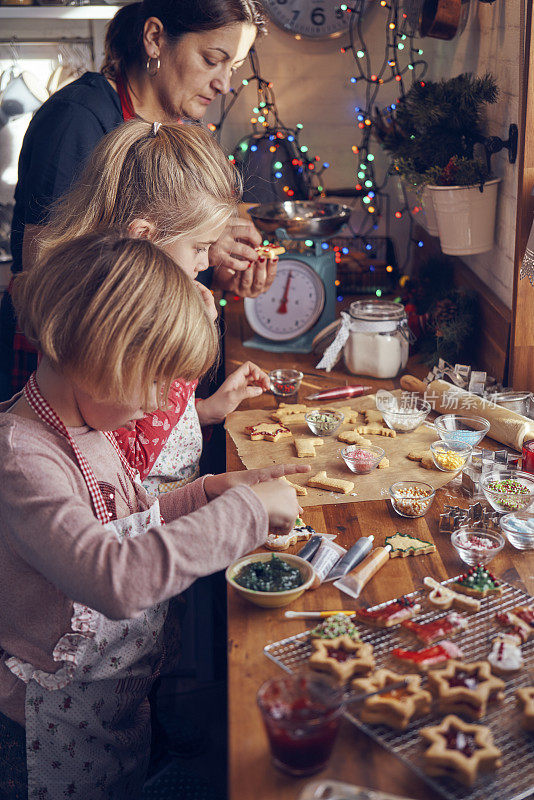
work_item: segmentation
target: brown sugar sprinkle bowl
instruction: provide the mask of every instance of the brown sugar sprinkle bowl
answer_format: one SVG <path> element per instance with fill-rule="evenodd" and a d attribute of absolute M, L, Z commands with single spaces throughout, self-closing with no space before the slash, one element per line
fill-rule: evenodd
<path fill-rule="evenodd" d="M 394 483 L 389 489 L 391 503 L 396 513 L 403 517 L 412 518 L 424 516 L 432 505 L 435 495 L 435 490 L 430 484 L 419 481 L 410 481 L 406 480 Z"/>

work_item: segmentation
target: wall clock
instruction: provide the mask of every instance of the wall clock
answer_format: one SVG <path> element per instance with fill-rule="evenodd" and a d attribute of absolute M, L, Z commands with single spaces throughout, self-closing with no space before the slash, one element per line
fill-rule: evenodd
<path fill-rule="evenodd" d="M 339 36 L 349 29 L 350 14 L 341 9 L 342 0 L 293 0 L 262 0 L 263 6 L 273 22 L 285 31 L 299 38 L 303 37 L 314 39 L 330 38 Z"/>

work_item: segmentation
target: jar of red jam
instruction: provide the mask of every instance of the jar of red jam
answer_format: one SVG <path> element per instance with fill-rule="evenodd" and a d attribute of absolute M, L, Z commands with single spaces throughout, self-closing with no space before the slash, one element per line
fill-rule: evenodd
<path fill-rule="evenodd" d="M 534 439 L 524 442 L 522 449 L 522 470 L 529 473 L 534 474 Z"/>
<path fill-rule="evenodd" d="M 331 754 L 338 731 L 343 707 L 343 692 L 326 677 L 309 673 L 296 673 L 269 680 L 258 690 L 257 700 L 262 716 L 271 750 L 272 761 L 277 768 L 292 775 L 309 775 L 321 770 L 326 764 Z"/>

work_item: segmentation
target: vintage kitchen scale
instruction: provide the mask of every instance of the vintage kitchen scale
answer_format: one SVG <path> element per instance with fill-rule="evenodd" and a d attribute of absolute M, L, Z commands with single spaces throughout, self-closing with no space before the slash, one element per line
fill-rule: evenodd
<path fill-rule="evenodd" d="M 269 290 L 255 298 L 247 298 L 244 302 L 245 316 L 255 334 L 252 338 L 244 342 L 245 346 L 276 352 L 311 352 L 314 336 L 334 320 L 336 296 L 336 267 L 334 250 L 328 244 L 328 239 L 334 236 L 350 217 L 351 209 L 347 206 L 334 203 L 309 201 L 287 201 L 260 205 L 248 211 L 258 229 L 286 246 L 286 253 L 281 255 L 276 277 Z"/>

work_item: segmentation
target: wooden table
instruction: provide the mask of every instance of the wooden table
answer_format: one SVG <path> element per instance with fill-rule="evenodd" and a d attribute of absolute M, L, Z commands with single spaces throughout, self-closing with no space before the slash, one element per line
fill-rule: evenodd
<path fill-rule="evenodd" d="M 255 700 L 257 690 L 263 681 L 282 672 L 262 654 L 265 645 L 305 630 L 310 624 L 303 620 L 284 620 L 283 609 L 264 610 L 246 602 L 230 589 L 228 596 L 229 770 L 229 800 L 294 800 L 310 778 L 295 779 L 278 772 L 270 763 L 268 746 Z M 338 533 L 337 543 L 349 548 L 360 535 L 375 534 L 375 545 L 383 544 L 385 537 L 399 531 L 434 541 L 438 551 L 431 556 L 391 560 L 365 588 L 361 601 L 353 601 L 329 584 L 314 592 L 307 592 L 291 606 L 296 610 L 353 608 L 354 604 L 371 605 L 406 594 L 422 586 L 422 579 L 430 570 L 435 579 L 445 579 L 462 572 L 462 564 L 450 542 L 450 536 L 438 533 L 438 520 L 444 504 L 443 491 L 439 491 L 426 517 L 414 520 L 404 519 L 397 515 L 386 500 L 311 507 L 305 509 L 305 521 L 318 531 Z M 398 760 L 344 721 L 329 766 L 316 777 L 329 777 L 419 800 L 427 800 L 432 794 L 431 790 Z M 242 303 L 231 300 L 226 308 L 227 333 L 225 339 L 226 369 L 228 373 L 248 358 L 268 371 L 277 367 L 295 367 L 307 372 L 299 397 L 313 392 L 315 387 L 325 388 L 361 381 L 341 368 L 333 374 L 335 381 L 315 371 L 316 358 L 312 355 L 276 354 L 244 348 L 241 341 L 250 334 L 242 312 Z M 534 594 L 534 553 L 517 551 L 508 544 L 492 562 L 491 569 L 499 577 Z M 244 469 L 234 445 L 228 436 L 227 447 L 227 470 Z M 265 395 L 252 401 L 250 407 L 276 407 L 274 396 Z M 392 389 L 398 383 L 365 378 L 362 382 L 381 388 Z M 422 365 L 410 364 L 410 371 L 422 376 L 428 370 Z M 489 439 L 486 446 L 494 447 L 495 443 Z"/>

